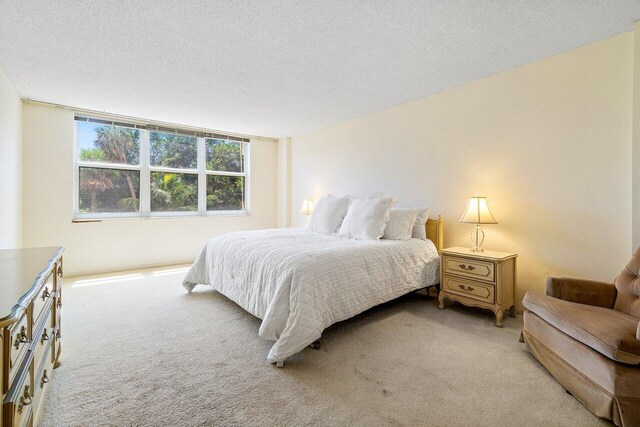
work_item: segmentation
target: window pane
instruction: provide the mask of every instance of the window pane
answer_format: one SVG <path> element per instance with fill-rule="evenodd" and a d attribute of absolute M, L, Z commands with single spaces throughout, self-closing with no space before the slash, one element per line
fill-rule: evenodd
<path fill-rule="evenodd" d="M 197 169 L 197 137 L 184 136 L 167 133 L 155 132 L 150 132 L 150 164 L 153 166 L 160 166 L 187 169 Z"/>
<path fill-rule="evenodd" d="M 151 211 L 197 211 L 197 186 L 198 176 L 195 174 L 183 174 L 156 172 L 151 172 Z"/>
<path fill-rule="evenodd" d="M 140 172 L 138 171 L 107 169 L 84 167 L 79 167 L 79 210 L 81 213 L 102 212 L 137 212 L 139 208 Z"/>
<path fill-rule="evenodd" d="M 242 143 L 225 140 L 215 139 L 206 139 L 206 165 L 207 170 L 214 171 L 239 172 L 243 172 L 243 147 Z"/>
<path fill-rule="evenodd" d="M 207 175 L 207 210 L 244 210 L 244 177 L 240 176 L 229 176 Z"/>
<path fill-rule="evenodd" d="M 77 122 L 78 159 L 84 161 L 89 161 L 135 165 L 139 165 L 139 130 L 130 128 L 84 122 Z"/>

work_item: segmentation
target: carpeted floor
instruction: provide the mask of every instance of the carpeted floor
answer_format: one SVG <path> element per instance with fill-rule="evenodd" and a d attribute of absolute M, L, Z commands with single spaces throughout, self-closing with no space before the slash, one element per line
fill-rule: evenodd
<path fill-rule="evenodd" d="M 443 311 L 438 310 L 432 298 L 418 292 L 373 309 L 324 331 L 321 350 L 307 349 L 288 360 L 283 370 L 265 362 L 270 343 L 257 337 L 260 321 L 208 287 L 199 287 L 188 295 L 180 284 L 185 269 L 163 268 L 66 280 L 64 287 L 62 366 L 55 371 L 42 426 L 205 426 L 410 426 L 443 425 L 453 426 L 536 425 L 570 426 L 583 425 L 608 425 L 591 415 L 532 358 L 518 341 L 521 319 L 505 318 L 503 329 L 494 327 L 491 313 L 451 304 Z"/>

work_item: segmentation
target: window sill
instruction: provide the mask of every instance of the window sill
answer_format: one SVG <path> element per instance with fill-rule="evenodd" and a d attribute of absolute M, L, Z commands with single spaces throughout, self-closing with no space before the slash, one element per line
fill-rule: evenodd
<path fill-rule="evenodd" d="M 200 219 L 226 217 L 244 217 L 251 216 L 250 211 L 229 211 L 225 212 L 208 212 L 203 214 L 199 213 L 173 214 L 175 213 L 159 214 L 152 214 L 144 216 L 137 215 L 123 216 L 112 214 L 101 216 L 74 217 L 71 222 L 74 223 L 93 223 L 107 221 L 130 220 L 147 220 L 170 219 Z"/>

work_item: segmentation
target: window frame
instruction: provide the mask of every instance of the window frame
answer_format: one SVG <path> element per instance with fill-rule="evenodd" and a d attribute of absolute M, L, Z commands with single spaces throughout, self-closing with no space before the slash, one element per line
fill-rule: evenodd
<path fill-rule="evenodd" d="M 78 134 L 78 120 L 74 119 L 73 124 L 73 222 L 89 222 L 114 219 L 136 219 L 233 216 L 251 216 L 250 205 L 250 142 L 229 139 L 229 136 L 214 134 L 210 136 L 206 135 L 197 135 L 197 169 L 186 169 L 158 166 L 151 166 L 150 161 L 150 132 L 172 133 L 166 129 L 135 127 L 140 131 L 139 146 L 139 165 L 84 161 L 79 159 Z M 80 193 L 79 172 L 81 167 L 86 167 L 115 170 L 131 170 L 140 172 L 139 212 L 80 212 L 79 205 Z M 197 209 L 193 211 L 151 211 L 151 201 L 150 188 L 151 172 L 190 174 L 197 176 Z M 244 177 L 244 210 L 207 210 L 206 195 L 207 175 L 236 176 Z M 206 169 L 206 142 L 208 138 L 222 139 L 241 144 L 243 157 L 243 172 L 210 171 Z M 105 120 L 101 117 L 86 116 L 92 119 Z M 184 130 L 196 134 L 202 132 Z M 122 127 L 122 123 L 113 124 Z"/>

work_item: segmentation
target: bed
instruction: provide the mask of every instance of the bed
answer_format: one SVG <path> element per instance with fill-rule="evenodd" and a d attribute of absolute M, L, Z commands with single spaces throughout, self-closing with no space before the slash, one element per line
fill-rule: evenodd
<path fill-rule="evenodd" d="M 372 307 L 392 300 L 410 292 L 437 284 L 439 280 L 439 263 L 438 250 L 442 248 L 444 222 L 440 219 L 426 221 L 428 241 L 417 239 L 363 241 L 310 232 L 303 229 L 275 229 L 227 233 L 210 240 L 201 251 L 182 282 L 189 293 L 198 284 L 209 285 L 253 315 L 262 320 L 258 336 L 275 341 L 266 359 L 280 367 L 287 358 L 319 340 L 324 329 L 335 323 L 352 317 Z"/>

